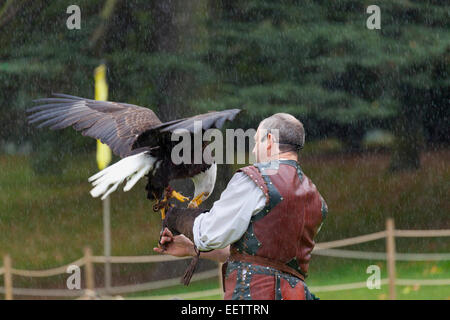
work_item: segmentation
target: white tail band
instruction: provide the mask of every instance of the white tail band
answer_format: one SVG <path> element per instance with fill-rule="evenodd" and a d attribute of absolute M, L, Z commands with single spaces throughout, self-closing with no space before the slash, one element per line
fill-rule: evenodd
<path fill-rule="evenodd" d="M 107 196 L 118 188 L 118 185 L 126 179 L 128 180 L 123 190 L 128 191 L 136 184 L 138 180 L 148 173 L 152 169 L 156 159 L 148 154 L 148 152 L 144 152 L 127 157 L 108 167 L 97 173 L 89 178 L 88 181 L 91 182 L 94 187 L 90 192 L 93 197 L 97 197 L 103 195 L 101 199 L 104 200 Z"/>

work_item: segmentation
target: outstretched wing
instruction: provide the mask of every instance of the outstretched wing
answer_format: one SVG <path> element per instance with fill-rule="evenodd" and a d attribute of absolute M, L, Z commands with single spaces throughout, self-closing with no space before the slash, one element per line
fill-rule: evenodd
<path fill-rule="evenodd" d="M 186 130 L 192 134 L 196 128 L 206 131 L 211 128 L 216 128 L 220 129 L 227 120 L 232 121 L 241 110 L 239 109 L 228 109 L 221 111 L 214 111 L 186 118 L 180 119 L 158 124 L 139 135 L 133 144 L 132 149 L 138 149 L 144 147 L 157 145 L 161 148 L 158 152 L 167 153 L 170 155 L 170 151 L 174 143 L 171 139 L 171 133 L 178 129 Z M 197 127 L 194 123 L 198 122 L 202 125 Z"/>
<path fill-rule="evenodd" d="M 133 143 L 139 135 L 156 125 L 160 125 L 162 123 L 152 110 L 131 104 L 94 100 L 58 93 L 52 93 L 57 98 L 46 98 L 35 100 L 33 102 L 44 103 L 27 110 L 31 115 L 28 116 L 29 123 L 39 123 L 38 128 L 45 127 L 50 127 L 51 130 L 61 129 L 71 126 L 76 130 L 87 136 L 98 139 L 109 146 L 113 152 L 121 157 L 125 157 L 131 153 Z"/>
<path fill-rule="evenodd" d="M 166 132 L 168 131 L 172 132 L 178 129 L 182 129 L 187 130 L 193 134 L 195 126 L 194 127 L 195 122 L 201 121 L 202 129 L 205 130 L 212 128 L 221 128 L 226 120 L 232 121 L 241 110 L 239 109 L 229 109 L 221 111 L 213 111 L 206 113 L 187 118 L 179 119 L 168 122 L 162 123 L 152 128 L 153 129 L 158 130 L 162 132 Z"/>

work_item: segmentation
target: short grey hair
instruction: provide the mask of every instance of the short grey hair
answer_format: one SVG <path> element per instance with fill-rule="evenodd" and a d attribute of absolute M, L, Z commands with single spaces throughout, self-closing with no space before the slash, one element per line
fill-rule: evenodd
<path fill-rule="evenodd" d="M 293 151 L 297 152 L 303 148 L 305 141 L 305 131 L 302 123 L 298 119 L 291 115 L 286 113 L 277 113 L 261 121 L 259 128 L 266 130 L 266 135 L 262 138 L 262 142 L 271 130 L 278 130 L 279 147 L 280 151 L 285 152 Z"/>

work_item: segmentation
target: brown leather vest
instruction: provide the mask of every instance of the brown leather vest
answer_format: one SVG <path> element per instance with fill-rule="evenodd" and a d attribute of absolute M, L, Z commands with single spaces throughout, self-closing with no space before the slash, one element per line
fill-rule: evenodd
<path fill-rule="evenodd" d="M 327 213 L 327 205 L 315 186 L 309 178 L 304 175 L 296 161 L 292 160 L 280 160 L 270 163 L 260 163 L 242 168 L 238 170 L 249 176 L 266 195 L 266 205 L 262 210 L 252 217 L 248 228 L 241 239 L 231 245 L 231 259 L 239 260 L 236 256 L 248 255 L 262 257 L 269 261 L 294 269 L 296 273 L 306 277 L 308 266 L 315 243 L 314 239 Z"/>

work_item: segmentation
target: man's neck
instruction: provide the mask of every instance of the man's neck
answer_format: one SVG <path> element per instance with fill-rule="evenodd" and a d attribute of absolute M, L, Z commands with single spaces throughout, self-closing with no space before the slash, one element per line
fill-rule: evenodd
<path fill-rule="evenodd" d="M 286 152 L 287 153 L 281 153 L 269 158 L 268 161 L 281 160 L 291 160 L 298 161 L 298 157 L 297 154 L 294 154 Z"/>

